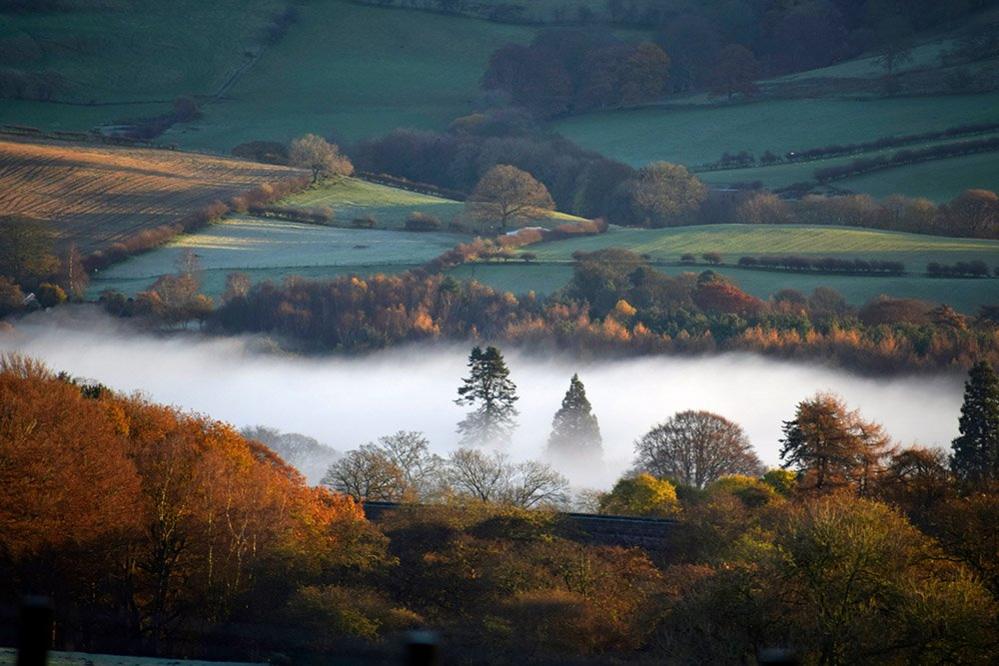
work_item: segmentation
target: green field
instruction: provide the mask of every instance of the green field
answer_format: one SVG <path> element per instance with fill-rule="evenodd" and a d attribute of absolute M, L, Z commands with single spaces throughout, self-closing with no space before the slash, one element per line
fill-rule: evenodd
<path fill-rule="evenodd" d="M 716 161 L 725 152 L 750 151 L 758 156 L 768 149 L 778 154 L 832 144 L 868 141 L 879 137 L 931 131 L 969 123 L 999 122 L 999 92 L 989 94 L 859 100 L 823 99 L 770 100 L 752 103 L 703 107 L 662 106 L 590 114 L 567 119 L 556 124 L 556 129 L 581 145 L 636 166 L 659 160 L 695 165 Z"/>
<path fill-rule="evenodd" d="M 807 292 L 818 286 L 829 286 L 841 291 L 852 304 L 860 304 L 881 294 L 948 303 L 967 312 L 974 312 L 980 305 L 999 303 L 999 280 L 931 279 L 921 275 L 929 261 L 952 263 L 958 261 L 982 260 L 991 265 L 999 262 L 999 241 L 960 239 L 841 227 L 714 225 L 657 230 L 612 228 L 608 233 L 597 236 L 538 244 L 526 249 L 538 257 L 533 263 L 477 264 L 462 266 L 451 271 L 455 277 L 475 279 L 496 288 L 521 293 L 532 291 L 550 293 L 565 285 L 572 276 L 572 254 L 577 251 L 588 252 L 611 247 L 623 247 L 648 256 L 657 268 L 671 274 L 687 271 L 702 271 L 709 267 L 702 262 L 694 267 L 677 265 L 681 254 L 720 251 L 728 265 L 711 269 L 730 276 L 746 290 L 762 298 L 767 298 L 780 289 L 792 288 Z M 742 255 L 786 254 L 895 260 L 905 262 L 910 275 L 898 277 L 820 275 L 741 269 L 733 266 Z"/>
<path fill-rule="evenodd" d="M 342 181 L 319 185 L 281 201 L 279 205 L 308 208 L 317 207 L 330 207 L 335 213 L 334 225 L 349 226 L 354 218 L 361 216 L 372 216 L 378 228 L 401 228 L 407 216 L 412 212 L 417 211 L 436 216 L 445 226 L 464 210 L 463 202 L 441 198 L 377 184 L 354 178 L 349 178 Z"/>
<path fill-rule="evenodd" d="M 57 95 L 61 101 L 98 102 L 172 101 L 178 95 L 213 95 L 230 75 L 249 59 L 248 53 L 260 42 L 260 33 L 271 17 L 286 5 L 278 0 L 175 0 L 168 2 L 138 1 L 89 2 L 91 9 L 3 14 L 0 24 L 0 39 L 30 36 L 41 52 L 23 62 L 5 63 L 31 72 L 50 70 L 62 76 L 66 82 Z M 71 107 L 64 112 L 71 115 L 77 112 Z"/>
<path fill-rule="evenodd" d="M 349 273 L 368 274 L 401 272 L 430 260 L 455 245 L 461 237 L 444 233 L 417 233 L 383 230 L 352 230 L 246 217 L 236 217 L 211 226 L 199 232 L 179 237 L 176 241 L 156 250 L 134 257 L 101 272 L 92 279 L 88 294 L 92 299 L 108 288 L 134 294 L 147 288 L 160 276 L 176 272 L 176 263 L 185 250 L 193 250 L 202 265 L 203 292 L 217 297 L 224 289 L 226 275 L 237 271 L 247 273 L 254 282 L 267 279 L 277 281 L 292 275 L 314 278 L 323 278 Z"/>
<path fill-rule="evenodd" d="M 299 4 L 301 17 L 281 42 L 266 51 L 258 63 L 230 89 L 224 99 L 208 107 L 201 121 L 169 131 L 164 138 L 189 147 L 222 150 L 252 139 L 288 140 L 307 131 L 333 136 L 345 143 L 401 127 L 443 128 L 456 117 L 469 113 L 479 92 L 479 82 L 491 53 L 507 42 L 527 42 L 536 34 L 534 29 L 453 16 L 361 6 L 345 2 Z"/>
<path fill-rule="evenodd" d="M 898 193 L 914 196 L 923 196 L 939 202 L 952 198 L 965 189 L 978 188 L 999 191 L 999 153 L 986 153 L 975 155 L 951 158 L 911 165 L 900 169 L 890 169 L 834 182 L 837 187 L 882 196 Z"/>

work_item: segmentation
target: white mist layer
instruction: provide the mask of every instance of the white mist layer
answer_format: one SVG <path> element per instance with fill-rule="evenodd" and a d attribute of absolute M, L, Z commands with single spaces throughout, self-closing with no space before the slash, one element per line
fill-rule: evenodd
<path fill-rule="evenodd" d="M 398 430 L 424 431 L 436 452 L 445 455 L 457 445 L 455 426 L 465 411 L 453 403 L 460 380 L 465 374 L 468 348 L 452 346 L 404 347 L 364 356 L 303 357 L 256 352 L 260 345 L 253 338 L 210 338 L 191 335 L 161 337 L 134 331 L 109 318 L 61 314 L 57 311 L 34 315 L 17 323 L 15 333 L 0 334 L 0 352 L 15 351 L 43 361 L 52 369 L 99 381 L 122 392 L 138 391 L 153 399 L 241 426 L 263 425 L 304 434 L 342 451 Z M 947 447 L 956 433 L 961 401 L 961 378 L 952 374 L 873 379 L 809 364 L 780 362 L 746 353 L 700 358 L 651 357 L 608 361 L 580 361 L 567 357 L 542 357 L 506 350 L 506 358 L 519 393 L 520 424 L 508 451 L 514 459 L 542 458 L 552 419 L 574 372 L 579 373 L 602 427 L 605 463 L 573 478 L 574 485 L 605 488 L 630 466 L 634 441 L 655 424 L 686 408 L 714 411 L 742 425 L 765 464 L 777 465 L 781 423 L 793 417 L 796 403 L 822 390 L 837 393 L 867 418 L 880 422 L 899 443 Z"/>

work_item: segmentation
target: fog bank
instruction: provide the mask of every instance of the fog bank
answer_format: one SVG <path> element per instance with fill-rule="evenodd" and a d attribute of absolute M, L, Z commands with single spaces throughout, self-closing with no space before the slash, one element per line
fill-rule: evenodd
<path fill-rule="evenodd" d="M 140 391 L 151 399 L 199 412 L 241 427 L 261 424 L 307 435 L 342 451 L 398 430 L 423 430 L 438 453 L 446 454 L 456 446 L 455 426 L 465 412 L 453 403 L 461 377 L 465 375 L 468 347 L 424 346 L 393 349 L 362 357 L 304 357 L 260 352 L 261 341 L 253 338 L 207 338 L 191 335 L 161 337 L 135 331 L 115 320 L 68 307 L 36 314 L 16 323 L 15 333 L 0 333 L 0 352 L 16 351 L 44 361 L 54 370 L 99 381 L 124 392 Z M 604 434 L 605 464 L 573 483 L 604 488 L 629 466 L 633 442 L 656 423 L 683 409 L 707 409 L 742 424 L 765 464 L 777 465 L 781 422 L 792 417 L 796 403 L 820 390 L 836 392 L 871 420 L 879 421 L 898 442 L 947 447 L 956 435 L 963 379 L 955 375 L 905 377 L 877 380 L 813 365 L 781 362 L 744 353 L 691 359 L 663 357 L 587 362 L 565 357 L 535 356 L 506 349 L 507 362 L 519 391 L 520 424 L 508 453 L 517 458 L 541 458 L 553 416 L 574 372 L 579 372 Z"/>

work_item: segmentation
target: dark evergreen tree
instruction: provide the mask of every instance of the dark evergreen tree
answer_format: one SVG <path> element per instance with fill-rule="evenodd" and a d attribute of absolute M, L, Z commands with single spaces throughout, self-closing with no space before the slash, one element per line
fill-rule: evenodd
<path fill-rule="evenodd" d="M 960 479 L 966 482 L 976 484 L 989 481 L 999 480 L 999 379 L 991 366 L 985 361 L 974 364 L 965 387 L 964 401 L 959 422 L 960 436 L 952 442 L 953 453 L 950 460 L 952 472 Z"/>
<path fill-rule="evenodd" d="M 484 351 L 477 345 L 471 352 L 468 364 L 470 374 L 458 389 L 459 397 L 455 402 L 459 405 L 476 406 L 458 425 L 461 445 L 478 445 L 507 444 L 516 426 L 515 417 L 519 414 L 514 405 L 518 399 L 515 385 L 509 378 L 509 370 L 500 351 L 491 345 Z"/>
<path fill-rule="evenodd" d="M 602 446 L 602 439 L 597 417 L 592 413 L 592 407 L 586 395 L 585 388 L 578 375 L 574 374 L 559 409 L 553 418 L 552 429 L 548 444 L 548 452 L 550 456 L 569 460 L 576 459 L 591 461 L 600 457 Z"/>

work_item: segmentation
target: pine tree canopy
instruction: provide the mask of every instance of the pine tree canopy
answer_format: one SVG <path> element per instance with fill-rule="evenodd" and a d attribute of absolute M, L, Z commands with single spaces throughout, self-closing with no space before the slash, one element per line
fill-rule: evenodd
<path fill-rule="evenodd" d="M 971 369 L 966 385 L 959 426 L 960 436 L 952 442 L 951 469 L 957 477 L 966 482 L 976 484 L 999 479 L 999 379 L 991 366 L 985 362 L 978 362 Z"/>

